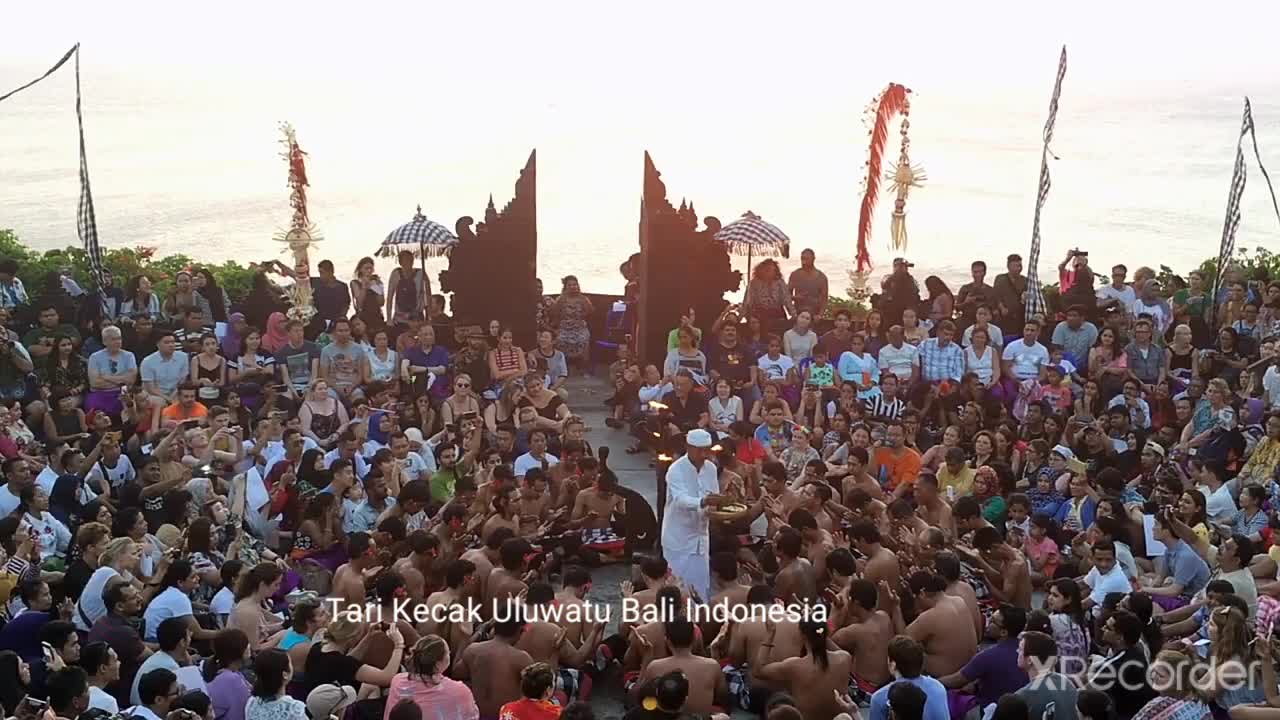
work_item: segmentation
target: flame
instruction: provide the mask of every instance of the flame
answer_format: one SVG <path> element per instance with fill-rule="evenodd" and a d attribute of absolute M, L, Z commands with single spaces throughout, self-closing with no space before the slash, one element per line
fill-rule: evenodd
<path fill-rule="evenodd" d="M 671 462 L 675 459 L 669 455 L 662 453 L 657 456 L 657 460 L 661 462 L 665 462 L 667 463 Z"/>
<path fill-rule="evenodd" d="M 665 410 L 669 409 L 669 406 L 660 402 L 656 401 L 650 401 L 649 404 L 650 407 L 658 410 Z"/>

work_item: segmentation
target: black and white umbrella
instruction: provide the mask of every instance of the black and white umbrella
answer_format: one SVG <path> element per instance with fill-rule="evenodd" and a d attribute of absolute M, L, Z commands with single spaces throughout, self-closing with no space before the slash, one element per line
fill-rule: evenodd
<path fill-rule="evenodd" d="M 458 242 L 458 237 L 446 227 L 425 217 L 419 206 L 412 220 L 389 233 L 376 254 L 380 257 L 393 257 L 403 250 L 408 250 L 424 260 L 428 257 L 437 257 L 447 255 Z"/>
<path fill-rule="evenodd" d="M 790 243 L 789 237 L 778 227 L 762 219 L 749 210 L 739 219 L 728 224 L 715 234 L 715 239 L 723 244 L 729 253 L 748 256 L 748 272 L 750 272 L 753 255 L 789 257 Z"/>

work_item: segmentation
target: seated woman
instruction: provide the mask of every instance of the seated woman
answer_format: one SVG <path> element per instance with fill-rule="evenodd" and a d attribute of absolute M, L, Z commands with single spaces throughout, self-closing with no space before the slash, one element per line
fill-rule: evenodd
<path fill-rule="evenodd" d="M 398 393 L 401 374 L 401 356 L 390 345 L 390 335 L 386 329 L 378 329 L 373 332 L 371 349 L 364 357 L 369 366 L 368 377 L 374 382 L 380 382 L 386 385 L 393 395 Z"/>
<path fill-rule="evenodd" d="M 691 373 L 696 384 L 702 386 L 708 382 L 707 361 L 706 355 L 696 346 L 696 336 L 691 328 L 682 327 L 677 330 L 678 336 L 678 344 L 675 349 L 668 351 L 663 368 L 663 375 L 669 380 L 675 377 L 679 370 L 684 369 Z M 779 342 L 779 353 L 782 348 Z"/>
<path fill-rule="evenodd" d="M 391 624 L 385 633 L 345 614 L 339 616 L 325 628 L 324 640 L 313 644 L 307 656 L 304 670 L 308 693 L 319 685 L 332 684 L 342 686 L 359 687 L 364 684 L 380 688 L 389 688 L 402 663 L 404 650 L 404 640 L 398 628 L 398 623 Z M 393 642 L 393 651 L 383 669 L 364 664 L 371 641 L 381 635 Z"/>
<path fill-rule="evenodd" d="M 259 404 L 263 386 L 275 383 L 275 357 L 262 347 L 262 335 L 255 329 L 250 328 L 241 341 L 239 352 L 235 358 L 228 361 L 228 382 L 235 386 L 241 397 L 241 402 L 246 406 L 252 408 Z"/>
<path fill-rule="evenodd" d="M 488 354 L 489 371 L 496 390 L 509 380 L 525 377 L 528 373 L 527 357 L 524 351 L 513 343 L 513 333 L 511 329 L 506 327 L 499 327 L 495 346 Z"/>
<path fill-rule="evenodd" d="M 759 425 L 764 422 L 764 413 L 763 408 L 772 401 L 782 399 L 781 388 L 777 383 L 767 382 L 762 385 L 762 397 L 754 403 L 747 420 L 754 425 Z M 793 415 L 789 404 L 783 402 L 784 415 L 788 421 L 793 421 Z"/>
<path fill-rule="evenodd" d="M 45 414 L 43 423 L 46 444 L 51 446 L 63 443 L 72 443 L 89 436 L 84 411 L 76 406 L 77 400 L 76 396 L 69 394 L 59 387 L 51 397 L 51 410 Z"/>
<path fill-rule="evenodd" d="M 85 360 L 76 350 L 75 345 L 71 338 L 63 337 L 57 340 L 55 351 L 48 354 L 43 367 L 39 367 L 42 385 L 48 388 L 58 387 L 74 398 L 77 406 L 82 405 L 82 399 L 88 389 L 89 379 Z"/>
<path fill-rule="evenodd" d="M 564 424 L 571 416 L 570 408 L 560 395 L 546 388 L 543 377 L 531 374 L 525 378 L 525 396 L 519 405 L 532 407 L 537 411 L 538 417 L 535 426 L 555 434 L 561 433 Z"/>
<path fill-rule="evenodd" d="M 471 377 L 466 374 L 459 374 L 453 378 L 453 392 L 441 403 L 440 411 L 442 422 L 447 425 L 454 423 L 461 417 L 467 415 L 478 417 L 480 412 L 480 402 L 473 390 Z"/>
<path fill-rule="evenodd" d="M 283 579 L 282 571 L 275 563 L 265 562 L 256 566 L 245 575 L 235 593 L 236 603 L 228 618 L 227 627 L 238 629 L 248 637 L 250 646 L 254 652 L 276 646 L 284 634 L 284 624 L 270 612 L 270 599 L 277 594 Z"/>
<path fill-rule="evenodd" d="M 293 549 L 289 556 L 295 567 L 304 562 L 313 563 L 332 573 L 348 560 L 342 529 L 342 501 L 332 494 L 323 492 L 314 496 L 306 506 L 301 523 L 295 533 Z"/>
<path fill-rule="evenodd" d="M 200 342 L 201 352 L 191 357 L 189 381 L 200 387 L 213 387 L 221 390 L 227 383 L 227 360 L 219 352 L 219 344 L 215 334 L 207 333 L 201 336 Z"/>
<path fill-rule="evenodd" d="M 497 400 L 486 407 L 484 411 L 484 420 L 487 431 L 491 434 L 496 433 L 499 426 L 513 426 L 516 421 L 516 416 L 520 402 L 524 399 L 524 389 L 518 381 L 510 380 L 503 384 Z"/>
<path fill-rule="evenodd" d="M 334 448 L 341 429 L 347 425 L 349 421 L 345 407 L 330 394 L 328 383 L 324 380 L 317 380 L 298 412 L 302 433 L 326 450 Z"/>

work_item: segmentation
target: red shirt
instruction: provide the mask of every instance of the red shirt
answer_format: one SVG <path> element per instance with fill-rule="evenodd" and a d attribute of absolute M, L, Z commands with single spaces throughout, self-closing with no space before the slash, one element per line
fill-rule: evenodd
<path fill-rule="evenodd" d="M 499 716 L 499 720 L 554 720 L 561 716 L 561 708 L 547 701 L 524 698 L 502 705 Z"/>
<path fill-rule="evenodd" d="M 758 461 L 763 461 L 767 458 L 767 454 L 762 444 L 753 437 L 749 437 L 737 443 L 736 456 L 739 461 L 747 465 L 752 465 Z"/>

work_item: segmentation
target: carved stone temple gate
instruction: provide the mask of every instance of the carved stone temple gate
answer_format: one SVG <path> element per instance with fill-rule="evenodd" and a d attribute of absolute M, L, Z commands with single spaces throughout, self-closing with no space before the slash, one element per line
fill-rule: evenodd
<path fill-rule="evenodd" d="M 648 152 L 644 156 L 644 172 L 639 237 L 639 310 L 637 318 L 638 359 L 660 365 L 666 354 L 668 333 L 679 325 L 682 312 L 691 306 L 695 309 L 698 326 L 708 333 L 713 322 L 725 307 L 724 293 L 737 290 L 742 279 L 739 271 L 732 270 L 728 253 L 713 237 L 722 225 L 715 217 L 704 217 L 705 230 L 699 231 L 696 213 L 692 204 L 683 202 L 678 210 L 668 201 L 665 185 Z"/>
<path fill-rule="evenodd" d="M 455 324 L 487 326 L 494 319 L 512 328 L 518 345 L 531 348 L 536 327 L 535 310 L 540 299 L 536 290 L 537 265 L 536 149 L 530 155 L 515 184 L 514 196 L 501 211 L 497 210 L 491 196 L 482 222 L 477 223 L 469 216 L 460 217 L 454 226 L 459 242 L 450 253 L 448 269 L 441 272 L 439 277 L 441 292 L 452 293 L 452 308 Z"/>

